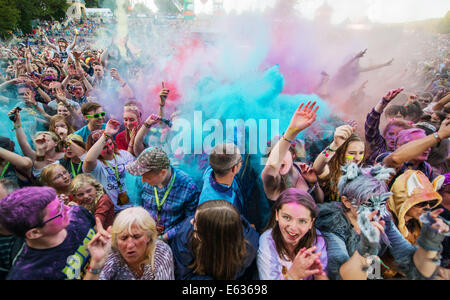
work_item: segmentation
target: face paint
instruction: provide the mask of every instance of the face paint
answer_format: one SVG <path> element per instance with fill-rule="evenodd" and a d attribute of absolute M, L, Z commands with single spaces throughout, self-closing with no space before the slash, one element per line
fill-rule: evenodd
<path fill-rule="evenodd" d="M 114 152 L 114 144 L 112 140 L 110 138 L 106 143 L 102 151 L 101 150 L 101 155 L 104 156 L 108 154 L 110 154 Z"/>
<path fill-rule="evenodd" d="M 356 156 L 348 155 L 346 156 L 347 160 L 353 161 L 355 157 Z"/>

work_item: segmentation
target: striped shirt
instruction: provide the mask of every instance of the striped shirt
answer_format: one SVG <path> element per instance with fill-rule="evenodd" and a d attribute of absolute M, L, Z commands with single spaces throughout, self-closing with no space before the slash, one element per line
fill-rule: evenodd
<path fill-rule="evenodd" d="M 109 256 L 101 273 L 99 279 L 102 280 L 174 280 L 174 268 L 172 251 L 167 244 L 158 239 L 156 243 L 154 254 L 154 269 L 152 270 L 151 262 L 144 266 L 144 274 L 139 279 L 129 267 L 119 252 L 113 250 Z"/>
<path fill-rule="evenodd" d="M 379 129 L 380 123 L 380 118 L 381 114 L 375 111 L 374 107 L 371 112 L 367 116 L 365 124 L 365 139 L 369 146 L 368 148 L 369 152 L 365 162 L 368 165 L 372 165 L 375 163 L 375 159 L 381 154 L 387 151 L 387 148 L 385 140 L 381 134 Z"/>

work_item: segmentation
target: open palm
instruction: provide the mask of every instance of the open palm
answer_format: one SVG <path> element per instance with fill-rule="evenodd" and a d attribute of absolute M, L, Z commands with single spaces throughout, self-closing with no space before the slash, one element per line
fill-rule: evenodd
<path fill-rule="evenodd" d="M 310 100 L 304 107 L 304 103 L 301 104 L 294 114 L 291 120 L 289 128 L 291 130 L 297 131 L 297 133 L 309 127 L 316 119 L 316 113 L 320 106 L 314 107 L 316 105 L 316 101 L 311 104 Z"/>

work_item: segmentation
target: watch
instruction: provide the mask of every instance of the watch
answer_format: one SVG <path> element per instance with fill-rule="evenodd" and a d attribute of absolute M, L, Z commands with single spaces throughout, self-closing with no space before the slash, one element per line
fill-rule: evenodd
<path fill-rule="evenodd" d="M 441 139 L 436 131 L 435 133 L 434 131 L 433 136 L 439 141 L 437 142 L 441 142 Z"/>

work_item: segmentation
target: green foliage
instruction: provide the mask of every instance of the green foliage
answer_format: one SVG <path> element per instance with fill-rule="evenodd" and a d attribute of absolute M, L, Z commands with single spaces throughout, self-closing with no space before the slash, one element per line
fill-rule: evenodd
<path fill-rule="evenodd" d="M 448 11 L 446 15 L 438 22 L 437 27 L 437 32 L 445 34 L 449 34 L 450 32 L 450 11 Z"/>
<path fill-rule="evenodd" d="M 14 31 L 20 19 L 20 12 L 15 6 L 15 0 L 0 0 L 0 37 L 4 38 Z"/>
<path fill-rule="evenodd" d="M 85 0 L 85 7 L 88 8 L 99 8 L 99 0 Z"/>

